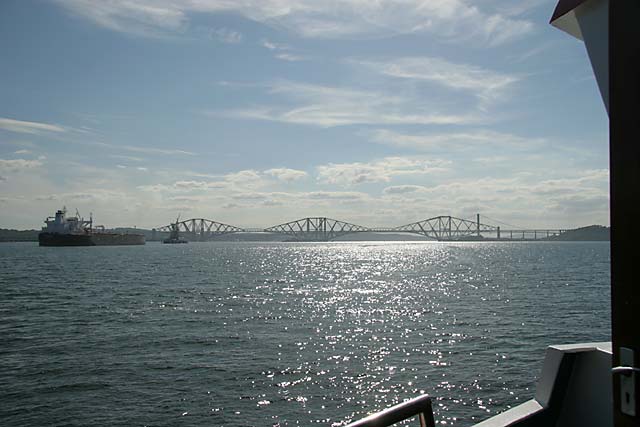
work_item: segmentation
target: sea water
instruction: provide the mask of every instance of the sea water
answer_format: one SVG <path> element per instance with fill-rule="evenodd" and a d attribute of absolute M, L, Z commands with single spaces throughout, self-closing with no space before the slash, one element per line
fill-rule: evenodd
<path fill-rule="evenodd" d="M 199 243 L 129 247 L 42 248 L 32 243 L 0 244 L 0 423 L 4 426 L 120 425 L 133 426 L 241 426 L 340 425 L 421 394 L 432 395 L 437 423 L 465 427 L 532 398 L 547 345 L 610 340 L 609 243 L 489 242 L 465 243 L 345 242 L 337 243 Z"/>

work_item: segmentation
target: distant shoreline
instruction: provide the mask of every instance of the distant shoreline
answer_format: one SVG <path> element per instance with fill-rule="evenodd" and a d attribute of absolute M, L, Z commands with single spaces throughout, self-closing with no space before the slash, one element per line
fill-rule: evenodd
<path fill-rule="evenodd" d="M 610 227 L 595 225 L 565 231 L 562 235 L 538 239 L 507 239 L 485 238 L 474 238 L 460 239 L 454 241 L 491 242 L 546 241 L 610 241 Z M 416 234 L 384 234 L 372 232 L 368 233 L 355 233 L 343 236 L 332 241 L 435 241 Z M 261 233 L 244 233 L 238 234 L 234 233 L 216 238 L 211 241 L 268 242 L 280 242 L 288 240 L 287 236 L 275 234 L 268 235 Z M 40 230 L 24 230 L 0 229 L 0 242 L 37 242 Z M 134 229 L 139 233 L 143 233 L 149 242 L 153 241 L 153 231 L 145 229 Z M 116 228 L 115 231 L 130 231 L 135 230 L 128 228 Z M 156 241 L 161 240 L 156 237 Z"/>

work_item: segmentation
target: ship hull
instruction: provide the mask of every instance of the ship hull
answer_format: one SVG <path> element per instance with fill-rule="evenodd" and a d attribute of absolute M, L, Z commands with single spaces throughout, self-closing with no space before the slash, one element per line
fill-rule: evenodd
<path fill-rule="evenodd" d="M 163 242 L 165 244 L 184 244 L 188 243 L 188 241 L 181 238 L 176 239 L 172 238 L 166 238 L 168 239 L 164 239 Z"/>
<path fill-rule="evenodd" d="M 68 234 L 45 232 L 39 233 L 39 246 L 105 246 L 128 245 L 145 245 L 145 236 L 141 234 L 98 233 L 84 234 Z"/>

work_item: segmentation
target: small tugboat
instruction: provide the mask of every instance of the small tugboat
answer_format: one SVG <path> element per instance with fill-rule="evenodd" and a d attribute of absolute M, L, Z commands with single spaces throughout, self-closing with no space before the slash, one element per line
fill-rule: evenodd
<path fill-rule="evenodd" d="M 119 233 L 106 231 L 104 226 L 93 226 L 93 219 L 91 215 L 89 220 L 84 220 L 76 210 L 76 217 L 67 216 L 66 208 L 57 211 L 54 217 L 49 217 L 44 221 L 46 225 L 38 236 L 40 246 L 96 246 L 129 245 L 145 245 L 145 237 L 143 234 L 131 233 Z"/>
<path fill-rule="evenodd" d="M 179 244 L 188 243 L 188 241 L 180 236 L 179 233 L 179 220 L 180 216 L 178 216 L 175 223 L 171 224 L 171 229 L 169 237 L 163 240 L 163 243 L 168 244 Z"/>

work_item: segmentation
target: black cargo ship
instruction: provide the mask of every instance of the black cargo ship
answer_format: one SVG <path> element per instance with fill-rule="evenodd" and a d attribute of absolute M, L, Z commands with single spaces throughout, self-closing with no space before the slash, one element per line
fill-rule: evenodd
<path fill-rule="evenodd" d="M 102 246 L 125 245 L 145 245 L 145 236 L 142 234 L 130 233 L 118 233 L 107 231 L 101 226 L 93 227 L 93 222 L 92 218 L 87 221 L 79 216 L 71 217 L 66 217 L 66 209 L 56 211 L 55 217 L 48 217 L 45 221 L 46 227 L 44 227 L 38 237 L 40 246 Z"/>

